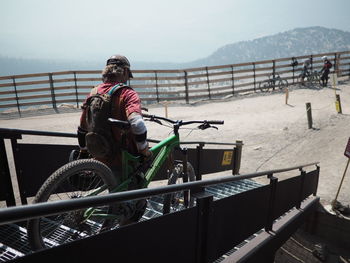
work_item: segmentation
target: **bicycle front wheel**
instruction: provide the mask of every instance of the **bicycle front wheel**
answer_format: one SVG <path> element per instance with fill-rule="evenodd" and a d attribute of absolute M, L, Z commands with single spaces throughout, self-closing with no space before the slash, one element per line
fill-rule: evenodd
<path fill-rule="evenodd" d="M 263 81 L 259 83 L 259 88 L 261 91 L 262 92 L 268 92 L 268 89 L 269 91 L 271 84 L 270 86 L 270 82 L 266 80 L 267 81 Z"/>
<path fill-rule="evenodd" d="M 91 159 L 84 159 L 71 162 L 63 166 L 53 173 L 45 182 L 39 190 L 33 202 L 36 203 L 75 199 L 93 195 L 106 195 L 117 186 L 117 181 L 111 170 L 101 162 Z M 106 206 L 90 209 L 82 209 L 74 211 L 58 213 L 56 215 L 33 219 L 28 221 L 27 226 L 28 239 L 32 249 L 36 250 L 54 246 L 99 233 L 102 230 L 110 228 L 114 221 L 100 215 L 109 215 L 114 212 L 114 206 Z M 92 212 L 87 216 L 87 210 Z M 100 216 L 96 217 L 97 212 Z"/>
<path fill-rule="evenodd" d="M 171 209 L 175 210 L 179 210 L 184 207 L 194 207 L 194 197 L 191 196 L 190 191 L 181 191 L 183 192 L 178 192 L 165 195 L 163 203 L 163 214 L 169 213 Z M 184 168 L 182 163 L 176 164 L 170 177 L 168 181 L 168 185 L 179 184 L 189 181 L 190 182 L 196 180 L 194 169 L 191 163 L 187 162 L 187 174 L 188 178 L 185 181 L 183 177 Z"/>
<path fill-rule="evenodd" d="M 288 81 L 284 79 L 282 79 L 280 80 L 278 85 L 280 90 L 282 90 L 288 87 Z"/>
<path fill-rule="evenodd" d="M 318 73 L 314 73 L 312 77 L 312 82 L 314 85 L 318 85 L 322 83 L 321 82 L 320 75 Z"/>

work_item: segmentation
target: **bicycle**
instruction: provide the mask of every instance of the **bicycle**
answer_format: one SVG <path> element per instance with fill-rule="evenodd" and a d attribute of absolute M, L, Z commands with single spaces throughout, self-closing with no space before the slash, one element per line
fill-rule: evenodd
<path fill-rule="evenodd" d="M 307 70 L 305 73 L 305 75 L 304 76 L 302 72 L 299 76 L 302 80 L 302 84 L 305 80 L 305 77 L 307 82 L 313 85 L 321 84 L 321 78 L 320 73 L 316 70 L 311 71 Z"/>
<path fill-rule="evenodd" d="M 195 173 L 192 165 L 187 160 L 186 150 L 180 147 L 179 128 L 185 125 L 200 124 L 197 129 L 218 128 L 211 125 L 222 125 L 224 121 L 185 121 L 179 120 L 175 121 L 170 119 L 153 115 L 144 114 L 144 119 L 163 125 L 162 121 L 172 124 L 173 134 L 153 146 L 150 150 L 154 154 L 152 158 L 147 160 L 141 156 L 135 156 L 122 149 L 122 171 L 121 176 L 115 174 L 106 165 L 99 161 L 91 158 L 71 161 L 54 172 L 43 184 L 34 198 L 34 203 L 81 198 L 89 196 L 101 195 L 133 189 L 146 188 L 167 159 L 170 163 L 168 170 L 168 184 L 172 184 L 196 180 Z M 28 220 L 27 227 L 28 239 L 32 249 L 36 250 L 57 245 L 51 242 L 53 236 L 60 244 L 103 232 L 128 223 L 139 221 L 146 209 L 147 200 L 136 200 L 78 210 L 40 218 Z M 186 207 L 194 207 L 194 199 L 189 191 L 177 193 L 166 194 L 163 203 L 163 214 L 169 213 L 171 207 L 181 202 Z M 129 129 L 131 125 L 127 122 L 109 118 L 109 123 L 124 130 Z M 174 149 L 180 149 L 183 153 L 183 160 L 173 160 L 173 153 Z"/>
<path fill-rule="evenodd" d="M 280 74 L 275 74 L 275 77 L 272 76 L 274 75 L 270 75 L 267 80 L 265 80 L 259 83 L 259 88 L 261 91 L 262 92 L 267 92 L 271 89 L 275 90 L 275 87 L 277 87 L 281 90 L 288 87 L 288 82 L 286 79 L 282 79 L 279 75 Z"/>

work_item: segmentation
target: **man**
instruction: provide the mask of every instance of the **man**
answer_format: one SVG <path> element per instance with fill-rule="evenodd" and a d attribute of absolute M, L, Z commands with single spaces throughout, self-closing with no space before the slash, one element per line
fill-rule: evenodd
<path fill-rule="evenodd" d="M 112 96 L 112 103 L 111 118 L 129 122 L 131 126 L 130 130 L 125 132 L 116 127 L 112 127 L 112 136 L 115 144 L 120 146 L 132 154 L 141 154 L 147 158 L 151 156 L 151 153 L 148 148 L 148 144 L 146 140 L 147 136 L 147 130 L 141 114 L 141 102 L 137 93 L 130 87 L 126 84 L 129 79 L 133 77 L 130 67 L 130 63 L 126 57 L 121 55 L 114 55 L 107 60 L 106 66 L 102 73 L 103 83 L 94 88 L 91 92 L 84 104 L 79 126 L 78 129 L 78 136 L 81 156 L 87 155 L 86 140 L 87 142 L 88 122 L 89 115 L 86 104 L 89 98 L 97 94 L 106 94 L 113 88 L 118 87 L 118 90 Z M 112 158 L 96 157 L 95 158 L 103 162 L 111 168 L 113 172 L 121 171 L 121 152 L 117 150 Z"/>
<path fill-rule="evenodd" d="M 301 80 L 301 85 L 304 85 L 304 80 L 308 73 L 309 73 L 310 63 L 311 65 L 311 60 L 309 59 L 305 59 L 303 65 L 301 75 L 300 74 Z"/>
<path fill-rule="evenodd" d="M 332 68 L 332 63 L 328 60 L 327 56 L 323 56 L 322 59 L 324 63 L 323 67 L 320 72 L 321 73 L 323 74 L 321 76 L 322 86 L 326 87 L 328 82 L 328 76 L 330 72 L 331 66 Z"/>

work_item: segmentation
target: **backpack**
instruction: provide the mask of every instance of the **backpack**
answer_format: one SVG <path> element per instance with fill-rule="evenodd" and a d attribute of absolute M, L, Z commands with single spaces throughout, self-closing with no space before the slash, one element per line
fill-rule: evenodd
<path fill-rule="evenodd" d="M 84 105 L 84 109 L 86 110 L 86 125 L 87 133 L 85 137 L 86 142 L 86 146 L 89 153 L 95 158 L 108 159 L 112 159 L 118 149 L 118 145 L 113 136 L 112 129 L 110 125 L 107 121 L 109 117 L 111 117 L 113 106 L 113 95 L 117 93 L 120 89 L 126 87 L 126 86 L 122 84 L 118 84 L 111 88 L 107 93 L 103 94 L 97 93 L 97 89 L 92 91 L 92 95 L 87 99 Z"/>

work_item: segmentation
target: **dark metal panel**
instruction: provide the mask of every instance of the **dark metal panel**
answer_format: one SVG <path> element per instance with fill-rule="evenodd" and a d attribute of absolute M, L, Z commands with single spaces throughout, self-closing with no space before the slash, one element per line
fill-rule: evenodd
<path fill-rule="evenodd" d="M 22 257 L 15 260 L 12 262 L 51 262 L 54 258 L 54 262 L 121 262 L 125 263 L 130 262 L 143 262 L 192 263 L 196 261 L 195 256 L 196 234 L 197 207 L 170 214 L 164 216 L 119 228 L 102 234 L 66 244 Z"/>
<path fill-rule="evenodd" d="M 207 174 L 229 170 L 232 170 L 233 162 L 234 162 L 233 155 L 233 149 L 206 149 L 192 148 L 187 150 L 188 160 L 197 171 L 198 169 L 198 155 L 200 158 L 199 162 L 200 170 L 200 174 Z M 167 167 L 166 162 L 160 170 L 156 176 L 154 180 L 162 180 L 167 179 Z M 178 149 L 174 153 L 174 158 L 177 160 L 182 160 L 183 158 L 182 154 Z M 198 151 L 201 151 L 200 156 L 198 153 Z"/>
<path fill-rule="evenodd" d="M 275 223 L 274 228 L 274 232 L 263 232 L 255 238 L 246 244 L 241 248 L 228 257 L 222 262 L 227 263 L 235 262 L 244 263 L 250 263 L 273 262 L 274 255 L 277 249 L 287 241 L 288 239 L 317 208 L 319 202 L 319 198 L 311 198 L 303 202 L 301 206 L 302 209 L 294 209 L 280 220 Z"/>
<path fill-rule="evenodd" d="M 297 176 L 292 178 L 291 178 L 281 181 L 278 182 L 276 190 L 276 195 L 275 199 L 274 208 L 273 219 L 277 218 L 295 206 L 296 206 L 300 198 L 301 180 L 301 176 Z"/>
<path fill-rule="evenodd" d="M 11 178 L 8 161 L 7 156 L 4 139 L 0 137 L 0 200 L 6 200 L 6 205 L 8 206 L 12 206 L 16 205 L 15 200 Z"/>
<path fill-rule="evenodd" d="M 17 169 L 17 175 L 21 196 L 23 198 L 34 196 L 40 187 L 51 174 L 61 166 L 67 163 L 71 150 L 79 148 L 74 145 L 59 145 L 37 144 L 17 144 L 17 149 L 14 149 L 15 153 L 15 161 Z"/>
<path fill-rule="evenodd" d="M 203 149 L 202 155 L 201 158 L 201 170 L 202 174 L 207 174 L 224 171 L 227 170 L 232 170 L 233 154 L 233 149 Z"/>
<path fill-rule="evenodd" d="M 212 261 L 216 259 L 250 236 L 264 227 L 266 222 L 268 207 L 268 202 L 270 195 L 270 187 L 267 185 L 229 197 L 218 200 L 213 203 L 213 219 L 208 248 L 209 259 Z"/>
<path fill-rule="evenodd" d="M 319 170 L 318 169 L 307 173 L 306 174 L 304 181 L 302 199 L 304 199 L 310 195 L 316 193 L 318 185 Z"/>

